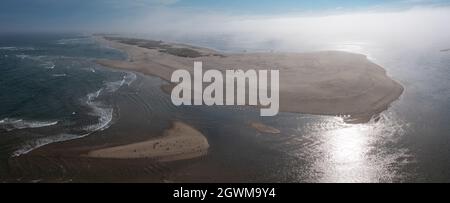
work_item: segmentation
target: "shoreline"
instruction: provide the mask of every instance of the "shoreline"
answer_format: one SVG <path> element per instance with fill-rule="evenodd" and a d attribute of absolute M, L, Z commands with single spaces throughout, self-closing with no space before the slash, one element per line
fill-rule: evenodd
<path fill-rule="evenodd" d="M 159 41 L 114 37 L 95 36 L 95 39 L 101 43 L 124 52 L 128 54 L 128 60 L 124 61 L 108 60 L 96 60 L 98 64 L 113 68 L 135 71 L 148 75 L 156 76 L 170 83 L 171 73 L 178 69 L 184 69 L 193 73 L 193 61 L 203 61 L 204 69 L 218 69 L 222 71 L 229 68 L 250 69 L 269 69 L 275 67 L 280 70 L 280 112 L 287 112 L 320 115 L 338 116 L 343 118 L 346 123 L 366 123 L 379 114 L 389 108 L 390 104 L 399 98 L 405 89 L 399 83 L 390 78 L 382 67 L 370 61 L 364 55 L 338 51 L 327 51 L 308 53 L 257 53 L 229 54 L 221 53 L 210 49 L 188 45 L 167 43 Z M 170 87 L 161 87 L 169 94 Z"/>

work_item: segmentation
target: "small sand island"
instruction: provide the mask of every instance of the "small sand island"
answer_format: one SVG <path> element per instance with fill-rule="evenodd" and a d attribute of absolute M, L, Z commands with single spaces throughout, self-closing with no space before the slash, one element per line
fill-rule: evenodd
<path fill-rule="evenodd" d="M 174 122 L 172 127 L 164 132 L 164 134 L 160 137 L 137 143 L 106 148 L 90 151 L 87 155 L 88 157 L 97 158 L 128 159 L 148 158 L 160 161 L 171 161 L 189 159 L 206 155 L 209 147 L 207 139 L 198 131 L 185 123 L 179 122 Z"/>
<path fill-rule="evenodd" d="M 185 69 L 193 73 L 193 61 L 202 61 L 204 70 L 213 69 L 223 70 L 230 69 L 240 69 L 244 70 L 253 69 L 278 69 L 280 73 L 280 111 L 324 115 L 341 116 L 345 117 L 345 121 L 351 123 L 360 123 L 367 122 L 374 116 L 387 109 L 392 102 L 399 98 L 403 91 L 403 87 L 398 83 L 387 76 L 386 70 L 370 61 L 364 55 L 338 51 L 328 51 L 309 53 L 247 53 L 225 54 L 210 49 L 181 44 L 169 43 L 158 41 L 107 36 L 96 36 L 97 40 L 109 46 L 126 52 L 129 57 L 127 61 L 107 60 L 97 60 L 99 64 L 114 68 L 131 70 L 159 77 L 169 82 L 172 72 L 179 69 Z"/>
<path fill-rule="evenodd" d="M 251 127 L 258 131 L 258 132 L 270 134 L 280 134 L 281 132 L 280 130 L 270 126 L 266 125 L 262 123 L 256 122 L 252 122 L 251 124 L 250 122 L 250 127 Z"/>

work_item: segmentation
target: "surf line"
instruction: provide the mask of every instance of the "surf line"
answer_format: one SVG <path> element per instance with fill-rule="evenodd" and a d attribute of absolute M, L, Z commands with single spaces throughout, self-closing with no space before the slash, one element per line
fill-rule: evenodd
<path fill-rule="evenodd" d="M 203 63 L 197 60 L 194 64 L 193 82 L 190 72 L 186 70 L 180 69 L 173 72 L 171 78 L 171 82 L 178 84 L 172 89 L 171 96 L 172 103 L 176 106 L 187 105 L 205 105 L 209 106 L 216 105 L 236 105 L 241 106 L 245 105 L 261 107 L 260 112 L 260 116 L 274 116 L 278 114 L 279 110 L 279 70 L 270 70 L 270 84 L 268 84 L 268 70 L 258 70 L 250 69 L 244 72 L 242 69 L 234 70 L 225 70 L 225 78 L 220 70 L 210 69 L 203 73 Z M 203 83 L 210 83 L 204 89 Z M 248 93 L 246 95 L 247 86 L 248 82 Z M 270 89 L 270 95 L 268 94 Z M 247 97 L 248 94 L 248 102 Z"/>

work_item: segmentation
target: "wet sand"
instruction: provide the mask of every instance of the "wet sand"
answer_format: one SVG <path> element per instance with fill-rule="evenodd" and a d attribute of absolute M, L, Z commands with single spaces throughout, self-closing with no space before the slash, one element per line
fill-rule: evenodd
<path fill-rule="evenodd" d="M 251 127 L 258 131 L 258 132 L 272 134 L 280 134 L 281 132 L 280 130 L 270 126 L 260 123 L 256 122 L 252 122 L 251 124 L 250 122 L 250 127 Z"/>
<path fill-rule="evenodd" d="M 190 159 L 206 155 L 209 147 L 208 141 L 206 139 L 199 131 L 184 123 L 180 122 L 174 122 L 172 127 L 164 132 L 162 136 L 149 140 L 131 144 L 112 147 L 90 151 L 86 156 L 93 158 L 127 159 L 148 158 L 155 159 L 159 161 L 170 161 Z"/>
<path fill-rule="evenodd" d="M 374 116 L 387 109 L 392 102 L 399 98 L 403 91 L 403 87 L 395 81 L 388 77 L 384 69 L 368 60 L 365 55 L 336 51 L 328 51 L 309 53 L 261 53 L 227 54 L 204 48 L 187 45 L 166 43 L 160 41 L 96 36 L 97 40 L 109 46 L 126 52 L 130 58 L 126 61 L 106 60 L 97 60 L 99 64 L 114 68 L 136 71 L 146 74 L 156 76 L 169 81 L 173 71 L 180 69 L 185 69 L 193 73 L 193 61 L 203 61 L 203 70 L 214 69 L 222 70 L 231 69 L 280 69 L 280 111 L 324 115 L 340 116 L 344 117 L 346 122 L 353 123 L 362 123 L 367 122 Z"/>

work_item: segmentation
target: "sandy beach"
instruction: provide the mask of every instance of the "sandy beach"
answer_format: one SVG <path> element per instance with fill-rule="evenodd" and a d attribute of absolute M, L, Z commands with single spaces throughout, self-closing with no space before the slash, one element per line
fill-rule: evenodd
<path fill-rule="evenodd" d="M 182 122 L 173 122 L 172 127 L 164 132 L 162 136 L 145 141 L 131 144 L 112 147 L 90 151 L 86 156 L 93 158 L 127 159 L 149 158 L 161 161 L 171 161 L 189 159 L 199 157 L 207 154 L 209 146 L 207 139 L 198 131 L 190 126 Z"/>
<path fill-rule="evenodd" d="M 244 70 L 253 69 L 280 69 L 280 111 L 324 115 L 340 116 L 344 117 L 346 122 L 353 123 L 361 123 L 368 122 L 372 117 L 385 110 L 402 94 L 403 88 L 399 83 L 391 79 L 383 68 L 370 61 L 364 55 L 338 51 L 328 51 L 309 53 L 246 53 L 226 54 L 205 48 L 147 40 L 111 37 L 96 36 L 97 40 L 106 45 L 126 52 L 129 57 L 127 61 L 105 60 L 97 60 L 98 63 L 109 67 L 136 71 L 146 74 L 156 76 L 169 82 L 172 72 L 178 69 L 185 69 L 193 73 L 193 61 L 203 61 L 203 70 L 214 69 L 222 70 L 239 68 Z"/>

